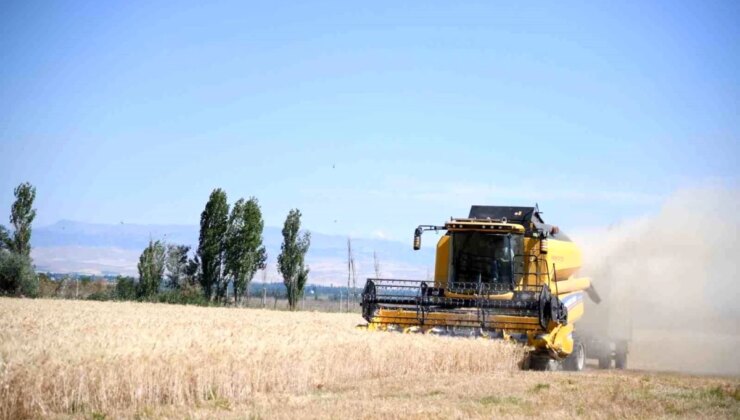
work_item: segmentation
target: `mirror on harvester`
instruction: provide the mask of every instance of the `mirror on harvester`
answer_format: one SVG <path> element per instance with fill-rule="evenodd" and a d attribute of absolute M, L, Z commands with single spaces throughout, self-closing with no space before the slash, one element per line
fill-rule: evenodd
<path fill-rule="evenodd" d="M 414 233 L 413 245 L 413 249 L 415 250 L 419 250 L 421 246 L 421 238 L 422 232 L 421 228 L 417 228 Z"/>

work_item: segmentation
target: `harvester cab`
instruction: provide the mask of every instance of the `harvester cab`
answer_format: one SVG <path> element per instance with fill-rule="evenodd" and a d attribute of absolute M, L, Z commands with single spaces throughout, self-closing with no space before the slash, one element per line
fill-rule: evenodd
<path fill-rule="evenodd" d="M 443 225 L 421 225 L 414 231 L 413 249 L 420 250 L 423 231 L 445 231 L 436 246 L 434 281 L 368 278 L 362 294 L 362 310 L 368 329 L 475 337 L 503 338 L 524 343 L 533 348 L 524 366 L 535 369 L 555 369 L 561 366 L 573 370 L 582 370 L 586 355 L 582 342 L 574 337 L 574 324 L 583 314 L 583 291 L 597 297 L 588 278 L 574 276 L 581 265 L 581 253 L 573 242 L 555 226 L 544 223 L 538 207 L 473 206 L 467 218 L 452 218 Z"/>

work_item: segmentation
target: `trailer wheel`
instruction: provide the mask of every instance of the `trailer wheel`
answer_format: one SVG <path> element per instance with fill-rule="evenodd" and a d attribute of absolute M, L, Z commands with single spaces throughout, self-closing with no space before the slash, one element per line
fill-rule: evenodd
<path fill-rule="evenodd" d="M 625 369 L 627 366 L 627 361 L 628 345 L 626 341 L 621 341 L 616 343 L 615 362 L 615 367 L 618 369 Z"/>
<path fill-rule="evenodd" d="M 577 340 L 574 344 L 573 351 L 563 362 L 563 368 L 568 371 L 582 371 L 585 365 L 585 349 L 583 343 Z"/>
<path fill-rule="evenodd" d="M 617 352 L 615 356 L 615 365 L 616 369 L 626 369 L 627 365 L 627 354 L 624 352 Z"/>
<path fill-rule="evenodd" d="M 598 358 L 598 365 L 599 369 L 610 369 L 611 367 L 611 357 L 607 355 L 608 356 L 602 356 Z"/>

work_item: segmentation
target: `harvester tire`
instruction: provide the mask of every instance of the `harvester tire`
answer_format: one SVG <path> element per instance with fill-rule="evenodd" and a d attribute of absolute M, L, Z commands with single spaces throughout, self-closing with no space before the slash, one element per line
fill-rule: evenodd
<path fill-rule="evenodd" d="M 583 343 L 577 340 L 574 344 L 572 353 L 562 362 L 564 370 L 571 371 L 582 371 L 585 366 L 585 349 Z"/>
<path fill-rule="evenodd" d="M 606 356 L 602 356 L 598 358 L 598 365 L 599 369 L 610 369 L 611 367 L 611 357 L 607 355 Z"/>
<path fill-rule="evenodd" d="M 528 356 L 528 360 L 525 364 L 527 370 L 540 371 L 557 371 L 561 369 L 561 362 L 551 358 L 547 355 L 539 355 L 532 355 Z"/>
<path fill-rule="evenodd" d="M 615 356 L 615 368 L 618 369 L 625 369 L 627 366 L 627 357 L 626 353 L 621 352 L 617 352 Z"/>
<path fill-rule="evenodd" d="M 619 341 L 621 342 L 617 342 L 615 356 L 615 365 L 616 369 L 626 369 L 627 365 L 627 359 L 628 347 L 627 342 L 623 341 Z"/>

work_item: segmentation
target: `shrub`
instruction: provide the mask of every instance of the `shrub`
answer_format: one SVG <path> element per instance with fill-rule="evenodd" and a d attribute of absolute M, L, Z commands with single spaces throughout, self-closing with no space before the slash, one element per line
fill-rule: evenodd
<path fill-rule="evenodd" d="M 17 296 L 36 297 L 38 294 L 38 279 L 33 268 L 30 257 L 25 256 L 11 252 L 2 250 L 0 253 L 0 293 L 10 295 Z"/>
<path fill-rule="evenodd" d="M 137 293 L 137 286 L 135 280 L 131 277 L 125 277 L 119 276 L 117 279 L 115 288 L 113 294 L 113 298 L 117 300 L 135 300 Z"/>
<path fill-rule="evenodd" d="M 204 295 L 201 287 L 197 285 L 186 285 L 179 289 L 165 291 L 158 294 L 158 301 L 163 303 L 180 304 L 187 304 L 204 306 L 208 306 L 210 302 Z"/>
<path fill-rule="evenodd" d="M 111 300 L 112 296 L 110 295 L 112 294 L 107 291 L 99 291 L 91 293 L 86 299 L 89 300 L 104 301 Z"/>
<path fill-rule="evenodd" d="M 63 284 L 62 282 L 53 280 L 49 275 L 42 273 L 38 273 L 38 278 L 39 286 L 38 297 L 42 297 L 47 298 L 52 297 L 56 297 L 59 295 L 61 287 Z"/>

